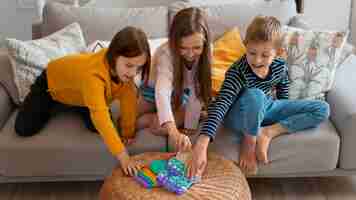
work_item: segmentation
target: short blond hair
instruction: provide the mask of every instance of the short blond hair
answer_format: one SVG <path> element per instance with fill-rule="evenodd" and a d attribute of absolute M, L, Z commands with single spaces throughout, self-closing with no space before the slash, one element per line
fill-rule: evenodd
<path fill-rule="evenodd" d="M 275 48 L 277 49 L 281 47 L 282 39 L 282 34 L 281 25 L 280 21 L 276 18 L 272 16 L 256 16 L 250 24 L 247 29 L 246 35 L 244 41 L 245 45 L 246 45 L 251 42 L 272 42 Z"/>

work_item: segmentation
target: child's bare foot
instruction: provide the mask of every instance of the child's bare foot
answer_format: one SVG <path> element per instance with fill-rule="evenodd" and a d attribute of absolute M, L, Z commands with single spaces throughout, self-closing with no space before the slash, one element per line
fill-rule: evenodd
<path fill-rule="evenodd" d="M 257 160 L 264 163 L 264 164 L 268 164 L 269 163 L 268 156 L 268 151 L 270 144 L 272 138 L 269 136 L 268 132 L 268 128 L 263 128 L 263 126 L 260 130 L 260 133 L 258 137 L 257 138 L 257 143 L 256 152 Z"/>
<path fill-rule="evenodd" d="M 253 175 L 257 173 L 257 169 L 256 150 L 256 137 L 247 135 L 245 135 L 242 141 L 240 149 L 240 154 L 239 165 L 242 171 L 246 174 L 248 174 Z"/>

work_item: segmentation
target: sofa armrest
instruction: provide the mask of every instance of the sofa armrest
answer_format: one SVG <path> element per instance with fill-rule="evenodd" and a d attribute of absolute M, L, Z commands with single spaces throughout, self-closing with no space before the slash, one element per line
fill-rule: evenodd
<path fill-rule="evenodd" d="M 330 113 L 330 118 L 333 123 L 338 131 L 341 141 L 340 153 L 340 157 L 339 162 L 340 168 L 347 169 L 356 169 L 356 161 L 355 157 L 356 147 L 355 143 L 356 139 L 356 84 L 356 56 L 349 56 L 351 57 L 342 64 L 338 69 L 336 73 L 334 86 L 332 90 L 328 92 L 327 96 L 327 100 L 330 105 L 331 112 Z"/>
<path fill-rule="evenodd" d="M 15 106 L 14 106 L 13 102 L 12 102 L 10 97 L 3 86 L 3 85 L 0 84 L 0 130 L 1 130 L 5 123 L 8 119 L 11 113 L 14 109 Z"/>

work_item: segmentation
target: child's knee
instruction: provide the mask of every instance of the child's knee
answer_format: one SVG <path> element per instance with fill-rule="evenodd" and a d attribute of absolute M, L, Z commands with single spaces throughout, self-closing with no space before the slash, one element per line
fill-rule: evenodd
<path fill-rule="evenodd" d="M 328 119 L 328 118 L 330 114 L 330 107 L 328 103 L 324 101 L 321 101 L 319 107 L 319 111 L 321 120 L 323 121 L 327 119 Z"/>
<path fill-rule="evenodd" d="M 252 89 L 245 89 L 240 97 L 240 102 L 241 100 L 245 107 L 251 107 L 252 110 L 258 109 L 263 107 L 262 106 L 264 105 L 264 101 L 265 95 L 263 91 L 259 89 L 255 88 L 250 88 Z"/>

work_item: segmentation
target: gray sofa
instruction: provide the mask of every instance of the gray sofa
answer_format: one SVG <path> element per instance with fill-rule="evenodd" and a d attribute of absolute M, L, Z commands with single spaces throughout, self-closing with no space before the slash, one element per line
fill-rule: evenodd
<path fill-rule="evenodd" d="M 108 175 L 117 162 L 108 151 L 98 135 L 86 130 L 81 120 L 76 114 L 68 112 L 55 115 L 41 133 L 31 138 L 19 138 L 14 131 L 14 122 L 17 112 L 17 107 L 12 101 L 8 93 L 15 88 L 11 81 L 10 63 L 5 52 L 0 55 L 0 182 L 58 181 L 101 180 Z M 230 27 L 238 26 L 243 34 L 251 18 L 258 14 L 275 15 L 285 24 L 297 19 L 296 4 L 291 0 L 254 1 L 257 3 L 227 2 L 222 5 L 191 2 L 177 1 L 169 6 L 134 8 L 93 8 L 73 7 L 56 3 L 39 3 L 42 19 L 36 30 L 41 30 L 42 37 L 54 32 L 75 21 L 79 22 L 83 30 L 88 44 L 95 40 L 110 40 L 115 32 L 126 25 L 131 25 L 143 28 L 150 38 L 166 37 L 170 19 L 179 9 L 193 5 L 201 7 L 206 10 L 209 16 L 208 20 L 215 39 Z M 354 84 L 349 84 L 356 82 L 356 66 L 342 66 L 337 73 L 335 86 L 327 95 L 327 100 L 331 107 L 331 117 L 318 128 L 291 135 L 284 135 L 273 140 L 269 153 L 271 164 L 259 167 L 258 177 L 288 177 L 350 175 L 356 173 L 356 160 L 353 155 L 356 149 L 356 97 Z M 139 132 L 137 142 L 128 148 L 130 153 L 134 154 L 147 151 L 165 151 L 167 146 L 167 138 L 157 137 L 145 132 Z M 210 144 L 210 151 L 215 151 L 234 161 L 238 160 L 238 147 L 229 131 L 221 129 L 214 143 Z"/>

